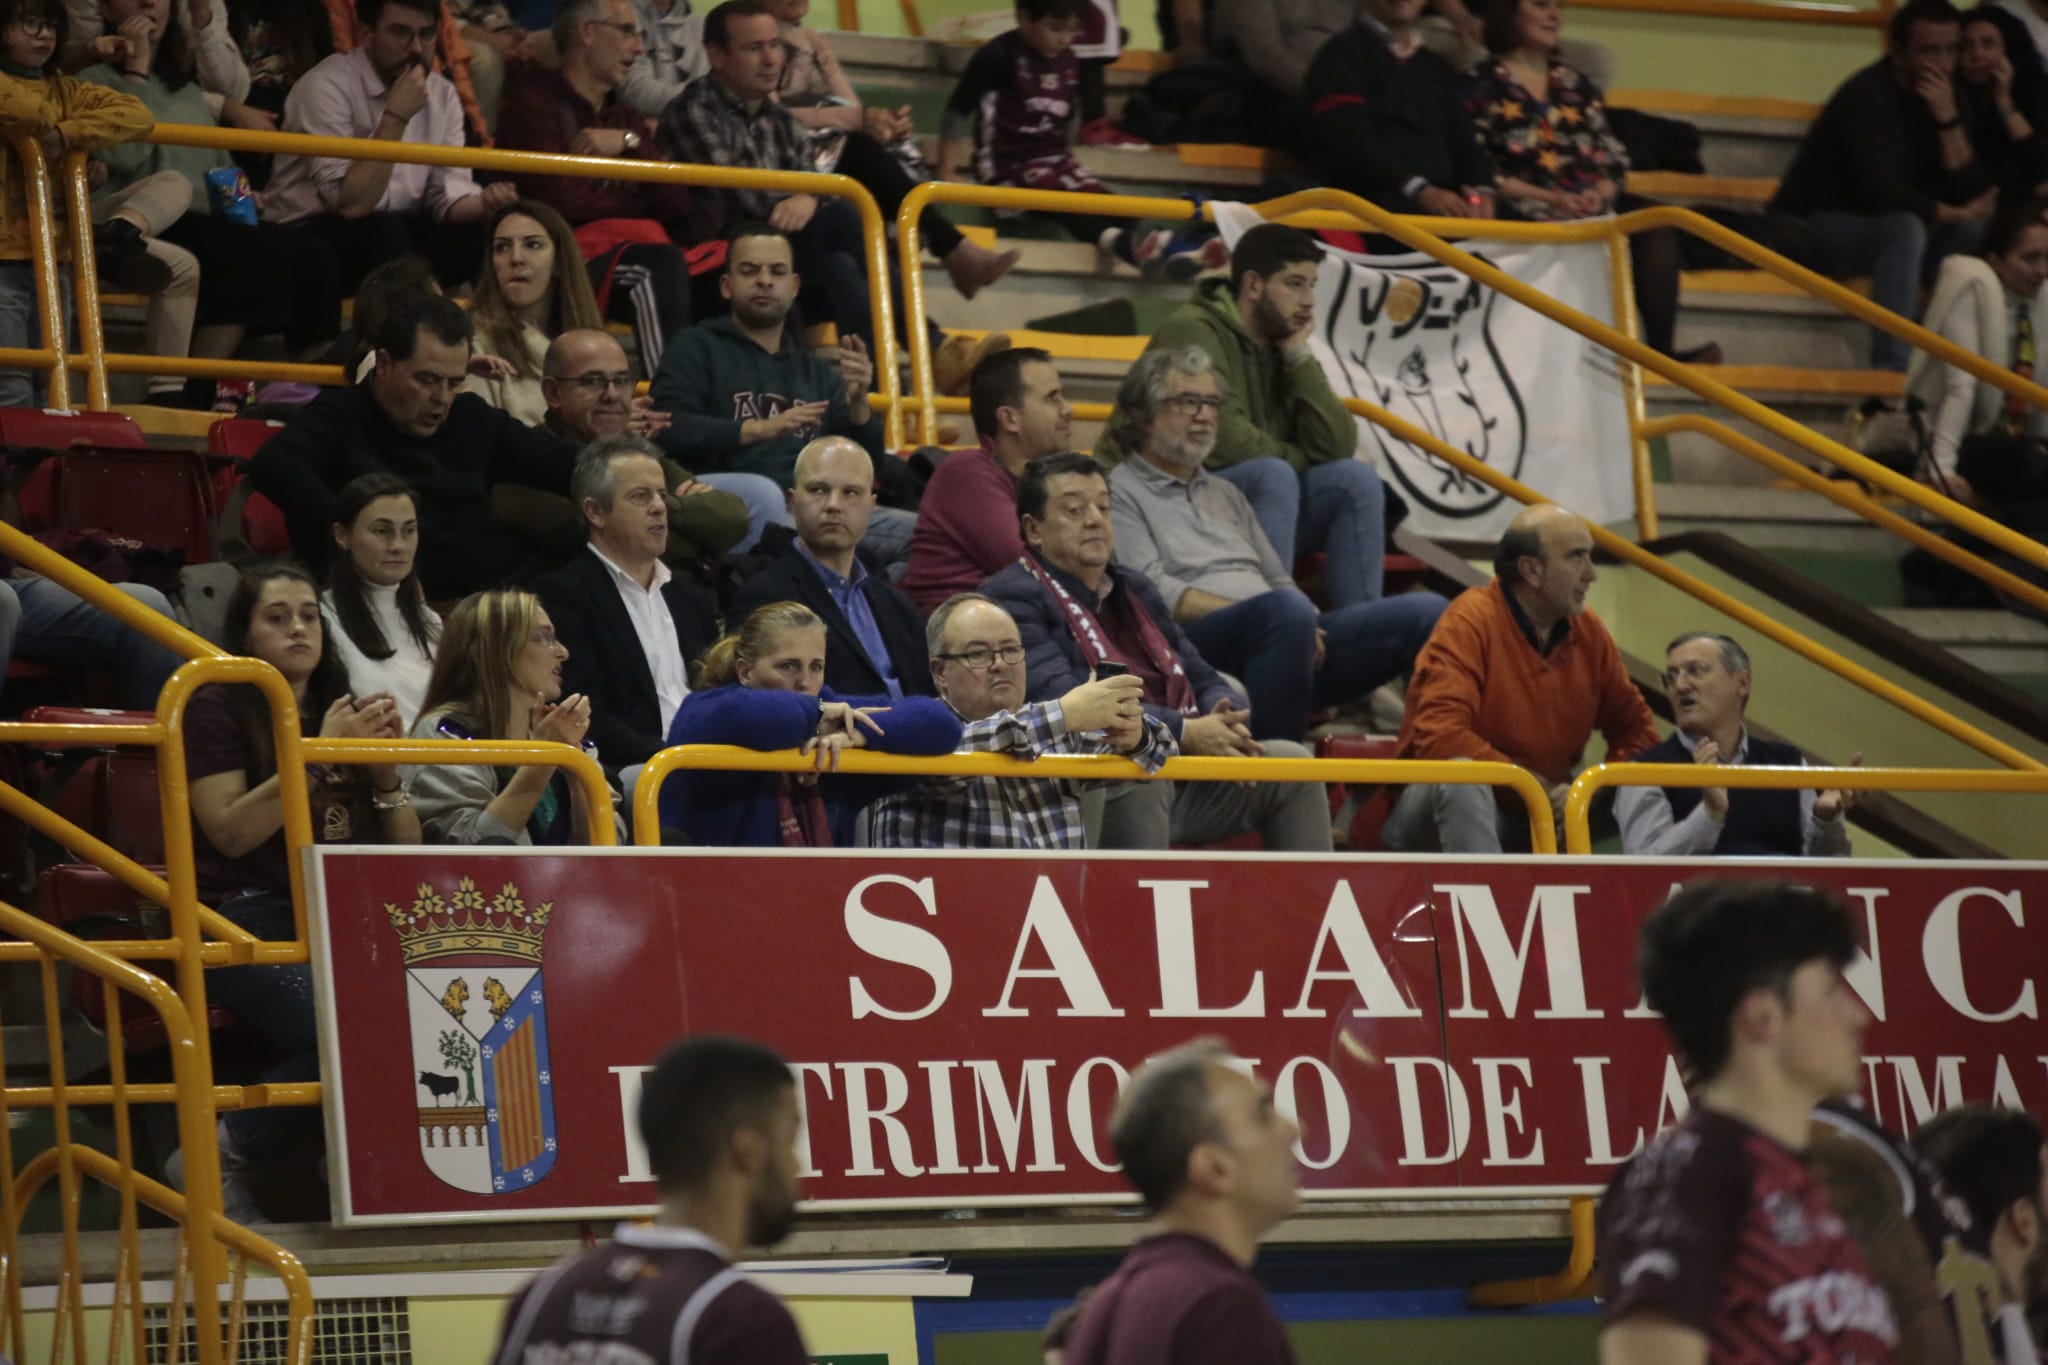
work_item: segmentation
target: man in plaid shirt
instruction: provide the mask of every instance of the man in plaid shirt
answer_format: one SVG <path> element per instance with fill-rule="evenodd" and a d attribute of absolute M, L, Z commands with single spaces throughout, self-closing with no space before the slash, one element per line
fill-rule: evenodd
<path fill-rule="evenodd" d="M 1002 607 L 979 593 L 962 593 L 939 605 L 927 622 L 927 645 L 938 694 L 967 722 L 958 752 L 1001 752 L 1034 759 L 1043 754 L 1125 754 L 1153 774 L 1178 750 L 1167 726 L 1142 710 L 1142 682 L 1129 674 L 1092 679 L 1054 700 L 1026 704 L 1025 655 L 1016 624 Z M 972 777 L 931 779 L 910 790 L 881 798 L 868 808 L 869 846 L 887 848 L 1080 849 L 1086 847 L 1078 782 L 1069 779 Z"/>

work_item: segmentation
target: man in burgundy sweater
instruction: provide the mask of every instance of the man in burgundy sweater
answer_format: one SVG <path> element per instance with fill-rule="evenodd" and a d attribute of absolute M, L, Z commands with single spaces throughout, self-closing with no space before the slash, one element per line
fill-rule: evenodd
<path fill-rule="evenodd" d="M 634 325 L 643 372 L 651 374 L 668 337 L 690 322 L 690 266 L 683 249 L 717 240 L 723 230 L 712 203 L 694 204 L 689 189 L 680 184 L 570 176 L 520 176 L 520 193 L 555 208 L 575 228 L 603 225 L 580 234 L 596 291 L 608 317 Z M 563 58 L 559 69 L 531 68 L 510 82 L 501 102 L 496 140 L 502 149 L 660 162 L 652 124 L 618 97 L 618 89 L 644 49 L 631 0 L 567 0 L 557 16 L 552 33 Z"/>
<path fill-rule="evenodd" d="M 800 1190 L 795 1145 L 800 1123 L 793 1078 L 784 1059 L 766 1046 L 739 1038 L 700 1035 L 671 1046 L 643 1077 L 637 1121 L 662 1200 L 653 1225 L 621 1222 L 612 1241 L 562 1259 L 513 1296 L 494 1361 L 501 1365 L 537 1360 L 691 1361 L 696 1365 L 808 1365 L 799 1330 L 785 1305 L 730 1263 L 742 1247 L 772 1245 L 791 1231 Z"/>
<path fill-rule="evenodd" d="M 1154 1057 L 1134 1073 L 1111 1118 L 1111 1138 L 1126 1175 L 1155 1217 L 1114 1273 L 1088 1295 L 1064 1347 L 1064 1365 L 1292 1365 L 1294 1355 L 1262 1286 L 1248 1273 L 1261 1238 L 1298 1206 L 1297 1127 L 1275 1108 L 1270 1087 L 1232 1066 L 1228 1049 L 1216 1039 L 1199 1039 Z"/>
<path fill-rule="evenodd" d="M 1020 559 L 1024 552 L 1017 515 L 1016 480 L 1028 463 L 1070 450 L 1072 406 L 1062 394 L 1060 374 L 1045 350 L 1026 347 L 997 351 L 977 365 L 970 379 L 970 406 L 981 450 L 955 452 L 940 464 L 921 496 L 902 587 L 925 615 L 957 593 L 977 590 L 988 577 Z"/>

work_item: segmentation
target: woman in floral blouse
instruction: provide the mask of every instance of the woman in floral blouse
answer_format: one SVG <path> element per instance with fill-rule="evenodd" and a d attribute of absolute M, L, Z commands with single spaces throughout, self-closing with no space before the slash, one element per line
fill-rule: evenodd
<path fill-rule="evenodd" d="M 1484 12 L 1484 38 L 1490 54 L 1468 73 L 1464 101 L 1482 142 L 1497 167 L 1500 217 L 1543 222 L 1571 220 L 1647 206 L 1647 201 L 1623 193 L 1628 167 L 1626 151 L 1608 125 L 1602 93 L 1592 81 L 1558 59 L 1562 0 L 1491 0 Z M 1672 351 L 1679 292 L 1680 246 L 1675 229 L 1664 228 L 1636 234 L 1630 240 L 1634 286 L 1645 341 L 1659 351 L 1693 363 L 1719 363 L 1719 347 L 1711 343 L 1682 352 Z"/>

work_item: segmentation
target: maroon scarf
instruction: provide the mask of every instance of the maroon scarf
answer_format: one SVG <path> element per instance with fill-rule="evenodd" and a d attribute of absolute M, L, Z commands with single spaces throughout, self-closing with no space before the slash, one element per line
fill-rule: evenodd
<path fill-rule="evenodd" d="M 777 774 L 776 797 L 781 847 L 829 848 L 833 846 L 827 813 L 816 780 L 800 774 Z"/>
<path fill-rule="evenodd" d="M 1178 657 L 1139 599 L 1126 590 L 1127 606 L 1138 630 L 1140 646 L 1153 667 L 1165 678 L 1165 704 L 1186 716 L 1197 715 L 1200 703 Z M 1111 655 L 1108 640 L 1093 612 L 1081 603 L 1039 564 L 1035 556 L 1028 551 L 1019 560 L 1062 607 L 1064 618 L 1090 669 Z"/>

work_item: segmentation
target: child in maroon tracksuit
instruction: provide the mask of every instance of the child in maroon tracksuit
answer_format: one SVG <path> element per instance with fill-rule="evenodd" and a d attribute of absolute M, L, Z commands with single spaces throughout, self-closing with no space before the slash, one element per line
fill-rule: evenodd
<path fill-rule="evenodd" d="M 1077 159 L 1073 150 L 1083 62 L 1073 49 L 1092 13 L 1091 0 L 1018 0 L 1015 28 L 986 43 L 971 59 L 944 111 L 938 168 L 940 178 L 1019 188 L 1100 194 L 1108 191 Z M 1163 227 L 1143 231 L 1120 220 L 1073 211 L 1033 210 L 1037 216 L 1065 227 L 1077 240 L 1092 242 L 1104 253 L 1145 270 L 1181 280 L 1224 263 L 1228 253 L 1218 238 L 1193 250 L 1174 251 L 1175 233 Z M 962 162 L 971 147 L 972 173 L 963 174 Z"/>

